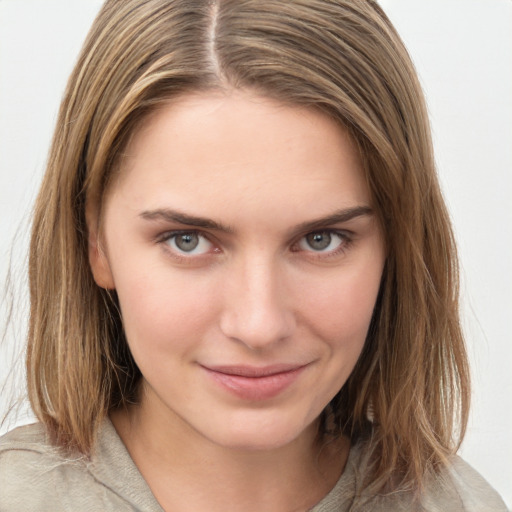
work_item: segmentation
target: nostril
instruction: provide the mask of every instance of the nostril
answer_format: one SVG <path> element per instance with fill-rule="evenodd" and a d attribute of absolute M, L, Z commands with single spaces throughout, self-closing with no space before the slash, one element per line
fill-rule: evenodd
<path fill-rule="evenodd" d="M 259 349 L 276 344 L 290 337 L 293 333 L 295 329 L 295 322 L 292 314 L 288 311 L 280 309 L 268 310 L 260 309 L 250 310 L 243 306 L 232 311 L 225 312 L 221 317 L 220 326 L 222 333 L 229 338 L 243 344 L 252 349 Z"/>

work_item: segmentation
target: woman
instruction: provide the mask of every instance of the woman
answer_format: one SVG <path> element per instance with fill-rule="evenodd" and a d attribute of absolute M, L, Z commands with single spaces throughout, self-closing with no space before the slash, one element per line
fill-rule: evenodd
<path fill-rule="evenodd" d="M 506 510 L 497 494 L 454 454 L 464 434 L 469 402 L 468 368 L 457 314 L 457 268 L 452 233 L 435 174 L 424 99 L 407 52 L 382 10 L 372 1 L 107 1 L 93 25 L 67 89 L 35 213 L 30 258 L 31 313 L 27 367 L 29 395 L 40 424 L 8 433 L 0 446 L 1 510 Z"/>

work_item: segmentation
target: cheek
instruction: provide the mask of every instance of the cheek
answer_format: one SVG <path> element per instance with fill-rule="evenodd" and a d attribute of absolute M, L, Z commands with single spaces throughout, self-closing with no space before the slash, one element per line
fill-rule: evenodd
<path fill-rule="evenodd" d="M 301 309 L 306 312 L 309 319 L 309 323 L 322 338 L 337 344 L 351 344 L 361 347 L 364 343 L 373 312 L 380 285 L 381 275 L 381 266 L 375 266 L 375 268 L 362 267 L 332 275 L 330 279 L 324 279 L 309 286 L 310 293 L 304 295 L 304 303 Z"/>
<path fill-rule="evenodd" d="M 174 272 L 168 268 L 156 265 L 145 271 L 123 271 L 123 279 L 116 279 L 116 285 L 127 339 L 134 356 L 141 349 L 150 349 L 154 355 L 175 348 L 186 350 L 210 328 L 216 313 L 213 286 L 208 280 L 194 279 L 185 272 Z"/>

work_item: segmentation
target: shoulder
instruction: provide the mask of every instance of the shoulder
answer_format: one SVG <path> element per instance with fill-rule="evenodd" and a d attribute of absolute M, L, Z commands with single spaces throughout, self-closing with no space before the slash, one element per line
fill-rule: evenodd
<path fill-rule="evenodd" d="M 37 423 L 17 428 L 0 438 L 0 508 L 2 512 L 18 511 L 35 512 L 73 510 L 79 512 L 83 510 L 133 510 L 118 500 L 89 472 L 87 461 L 82 457 L 66 457 L 56 448 L 49 443 L 44 427 Z"/>
<path fill-rule="evenodd" d="M 443 512 L 447 511 L 454 512 L 508 512 L 507 507 L 499 495 L 481 475 L 468 464 L 456 455 L 450 461 L 449 465 L 434 476 L 427 480 L 425 490 L 421 496 L 417 509 L 423 512 Z M 402 510 L 409 510 L 410 497 L 403 495 L 399 502 L 406 505 Z"/>
<path fill-rule="evenodd" d="M 458 504 L 460 508 L 456 509 L 466 512 L 479 512 L 484 510 L 490 512 L 507 512 L 507 507 L 498 493 L 479 473 L 460 457 L 454 455 L 450 464 L 440 476 L 433 488 L 434 492 L 427 497 L 427 502 L 436 502 L 437 496 L 450 495 L 453 502 Z"/>
<path fill-rule="evenodd" d="M 452 457 L 447 466 L 427 479 L 424 491 L 419 498 L 419 503 L 411 491 L 398 489 L 391 493 L 377 496 L 368 494 L 364 487 L 365 475 L 369 465 L 369 457 L 367 447 L 363 442 L 353 448 L 354 456 L 348 461 L 353 463 L 353 471 L 356 476 L 356 497 L 353 510 L 362 511 L 371 510 L 375 512 L 408 512 L 412 511 L 431 512 L 509 512 L 501 497 L 481 475 L 464 460 L 457 456 Z"/>
<path fill-rule="evenodd" d="M 2 499 L 5 495 L 5 490 L 13 486 L 21 486 L 21 481 L 26 482 L 28 475 L 35 476 L 39 473 L 48 474 L 52 466 L 58 465 L 61 461 L 57 450 L 48 443 L 44 429 L 41 424 L 32 424 L 15 429 L 0 438 L 0 481 L 2 485 Z"/>

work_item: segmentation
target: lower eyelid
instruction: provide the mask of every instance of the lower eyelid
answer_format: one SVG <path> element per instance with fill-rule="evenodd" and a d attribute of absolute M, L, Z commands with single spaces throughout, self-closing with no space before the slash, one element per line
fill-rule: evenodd
<path fill-rule="evenodd" d="M 326 261 L 330 259 L 337 258 L 343 256 L 350 250 L 352 245 L 354 241 L 347 237 L 343 237 L 342 243 L 334 249 L 330 251 L 325 252 L 305 251 L 310 259 L 315 260 L 324 260 Z"/>

